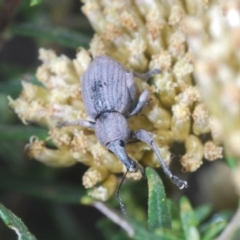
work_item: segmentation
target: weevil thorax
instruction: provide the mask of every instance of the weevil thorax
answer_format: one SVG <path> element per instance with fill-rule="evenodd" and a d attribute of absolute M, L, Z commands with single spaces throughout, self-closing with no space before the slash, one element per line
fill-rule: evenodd
<path fill-rule="evenodd" d="M 126 118 L 121 114 L 117 112 L 104 112 L 97 118 L 95 126 L 95 132 L 97 137 L 99 141 L 102 145 L 106 146 L 111 142 L 113 142 L 117 140 L 122 142 L 122 145 L 125 145 L 130 137 L 131 132 L 128 126 L 128 124 Z"/>

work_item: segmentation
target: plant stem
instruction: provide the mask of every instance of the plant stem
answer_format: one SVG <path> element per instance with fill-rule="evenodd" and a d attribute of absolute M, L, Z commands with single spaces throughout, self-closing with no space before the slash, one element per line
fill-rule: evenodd
<path fill-rule="evenodd" d="M 237 229 L 240 228 L 240 209 L 239 207 L 236 213 L 230 222 L 226 227 L 219 237 L 215 240 L 222 240 L 231 239 L 231 238 L 234 234 Z"/>
<path fill-rule="evenodd" d="M 134 230 L 130 224 L 124 219 L 124 216 L 120 216 L 115 212 L 104 204 L 104 203 L 96 201 L 92 203 L 92 206 L 99 210 L 101 212 L 115 223 L 121 227 L 122 229 L 126 231 L 129 237 L 133 237 L 134 235 Z"/>

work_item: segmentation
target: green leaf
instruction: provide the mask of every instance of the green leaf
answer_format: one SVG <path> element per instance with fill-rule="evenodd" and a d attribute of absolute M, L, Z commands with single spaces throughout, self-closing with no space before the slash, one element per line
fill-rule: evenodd
<path fill-rule="evenodd" d="M 43 129 L 39 127 L 29 126 L 19 125 L 21 126 L 13 125 L 2 125 L 4 124 L 0 125 L 0 133 L 1 131 L 0 137 L 0 141 L 29 141 L 30 137 L 34 135 L 35 136 L 36 136 L 40 139 L 45 139 L 48 135 L 48 131 L 47 129 Z"/>
<path fill-rule="evenodd" d="M 27 228 L 21 220 L 17 217 L 9 210 L 6 208 L 1 204 L 0 205 L 0 216 L 3 221 L 6 225 L 6 226 L 15 231 L 18 236 L 18 240 L 36 240 L 36 238 L 29 232 Z"/>
<path fill-rule="evenodd" d="M 235 231 L 233 235 L 232 235 L 230 240 L 239 240 L 240 232 L 240 227 L 238 227 Z"/>
<path fill-rule="evenodd" d="M 227 223 L 226 221 L 222 220 L 223 221 L 212 223 L 214 224 L 211 224 L 204 234 L 202 238 L 202 240 L 210 240 L 215 239 L 216 236 L 226 227 Z"/>
<path fill-rule="evenodd" d="M 213 215 L 210 220 L 209 220 L 200 226 L 200 230 L 203 234 L 204 233 L 213 225 L 219 222 L 229 222 L 232 217 L 233 217 L 234 211 L 230 210 L 226 210 L 219 212 Z"/>
<path fill-rule="evenodd" d="M 79 204 L 81 199 L 86 193 L 82 186 L 76 187 L 69 184 L 62 183 L 58 182 L 50 182 L 43 179 L 35 179 L 17 176 L 9 172 L 4 171 L 0 171 L 0 189 L 17 192 L 23 193 L 32 196 L 53 201 L 56 202 L 72 204 Z"/>
<path fill-rule="evenodd" d="M 105 240 L 129 240 L 129 238 L 124 230 L 119 230 L 119 227 L 113 223 L 113 222 L 106 218 L 101 218 L 97 223 L 97 227 L 101 232 L 104 237 Z"/>
<path fill-rule="evenodd" d="M 182 227 L 180 219 L 180 215 L 179 204 L 177 202 L 171 201 L 173 200 L 168 199 L 170 212 L 171 218 L 171 226 L 173 231 L 176 232 L 182 232 Z"/>
<path fill-rule="evenodd" d="M 80 33 L 70 30 L 62 28 L 56 27 L 44 26 L 40 26 L 38 25 L 25 23 L 14 27 L 11 30 L 13 34 L 17 35 L 28 36 L 33 37 L 37 39 L 43 39 L 45 40 L 52 41 L 61 45 L 64 46 L 74 49 L 74 50 L 81 46 L 87 48 L 91 39 L 90 37 L 82 33 Z"/>
<path fill-rule="evenodd" d="M 226 161 L 229 167 L 233 170 L 235 170 L 237 168 L 238 164 L 238 159 L 234 158 L 236 157 L 229 157 L 231 156 L 227 157 Z"/>
<path fill-rule="evenodd" d="M 41 0 L 31 0 L 30 2 L 30 6 L 34 6 L 40 4 L 41 2 Z"/>
<path fill-rule="evenodd" d="M 200 223 L 206 219 L 210 214 L 212 210 L 212 206 L 209 204 L 205 204 L 207 205 L 200 206 L 194 209 L 195 215 L 198 222 L 199 223 Z"/>
<path fill-rule="evenodd" d="M 197 227 L 198 222 L 193 210 L 188 199 L 186 197 L 182 197 L 180 200 L 180 214 L 183 228 L 185 235 L 186 240 L 199 240 L 200 238 L 200 236 Z"/>
<path fill-rule="evenodd" d="M 171 218 L 168 204 L 165 193 L 164 186 L 159 176 L 156 171 L 151 168 L 147 167 L 149 168 L 146 168 L 146 174 L 148 181 L 149 196 L 148 201 L 148 221 L 150 229 L 163 228 L 171 228 Z"/>
<path fill-rule="evenodd" d="M 155 229 L 157 230 L 153 232 L 152 230 L 150 231 L 146 229 L 146 227 L 139 223 L 131 219 L 128 219 L 129 223 L 130 223 L 134 230 L 134 234 L 133 239 L 140 240 L 148 240 L 146 239 L 155 240 L 185 240 L 177 234 L 172 232 L 172 230 L 168 229 Z"/>

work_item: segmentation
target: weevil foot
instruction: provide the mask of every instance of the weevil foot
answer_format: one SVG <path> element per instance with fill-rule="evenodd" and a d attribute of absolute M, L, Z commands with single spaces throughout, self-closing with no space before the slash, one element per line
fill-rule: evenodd
<path fill-rule="evenodd" d="M 171 176 L 171 181 L 178 186 L 179 189 L 183 189 L 188 187 L 187 181 L 180 180 L 179 178 L 175 176 Z"/>

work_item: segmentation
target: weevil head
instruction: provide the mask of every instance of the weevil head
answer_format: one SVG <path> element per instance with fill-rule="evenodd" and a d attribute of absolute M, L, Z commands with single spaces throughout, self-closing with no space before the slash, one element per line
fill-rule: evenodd
<path fill-rule="evenodd" d="M 130 137 L 131 132 L 129 128 L 125 117 L 121 114 L 117 112 L 104 112 L 96 121 L 95 128 L 95 132 L 97 136 L 100 143 L 106 146 L 107 149 L 117 156 L 120 161 L 124 164 L 128 172 L 134 173 L 140 170 L 143 175 L 142 169 L 139 166 L 136 161 L 132 160 L 127 154 L 125 150 L 125 145 L 128 141 Z"/>

